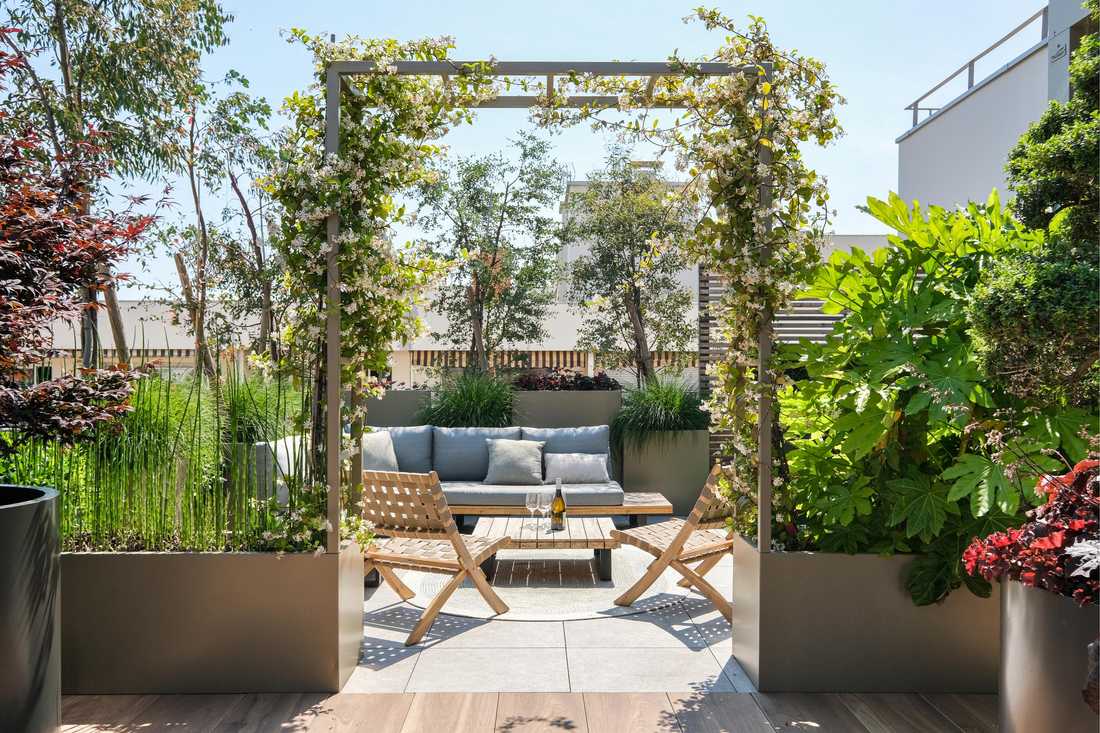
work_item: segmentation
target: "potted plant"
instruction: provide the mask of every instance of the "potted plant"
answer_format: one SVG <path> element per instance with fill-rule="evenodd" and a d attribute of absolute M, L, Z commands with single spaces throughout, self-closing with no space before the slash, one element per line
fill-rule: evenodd
<path fill-rule="evenodd" d="M 35 367 L 50 357 L 50 324 L 57 319 L 79 319 L 86 306 L 81 295 L 111 286 L 110 266 L 121 257 L 149 222 L 124 216 L 93 216 L 87 213 L 86 191 L 103 172 L 99 150 L 90 144 L 81 148 L 77 157 L 52 159 L 33 132 L 18 138 L 0 138 L 0 659 L 0 730 L 53 731 L 60 723 L 61 660 L 60 633 L 58 491 L 45 486 L 10 485 L 18 463 L 33 453 L 34 446 L 49 442 L 71 445 L 85 440 L 126 411 L 133 374 L 127 371 L 90 369 L 34 383 Z M 33 462 L 20 475 L 37 483 L 46 481 Z M 0 70 L 16 62 L 0 52 Z"/>
<path fill-rule="evenodd" d="M 611 440 L 619 455 L 624 489 L 631 491 L 654 491 L 662 493 L 672 503 L 674 513 L 685 516 L 695 504 L 710 469 L 709 452 L 709 415 L 704 411 L 697 391 L 680 382 L 653 378 L 638 388 L 624 392 L 623 407 L 611 422 Z"/>
<path fill-rule="evenodd" d="M 1002 647 L 1000 681 L 1000 730 L 1010 733 L 1036 730 L 1095 732 L 1098 723 L 1095 694 L 1088 695 L 1086 679 L 1090 664 L 1088 646 L 1098 638 L 1097 602 L 1100 598 L 1100 521 L 1100 460 L 1084 460 L 1063 476 L 1044 476 L 1036 489 L 1047 496 L 1046 503 L 1028 512 L 1029 521 L 1019 528 L 1011 528 L 974 540 L 963 555 L 967 571 L 988 581 L 1002 581 Z M 1095 660 L 1091 660 L 1092 672 L 1095 676 Z"/>

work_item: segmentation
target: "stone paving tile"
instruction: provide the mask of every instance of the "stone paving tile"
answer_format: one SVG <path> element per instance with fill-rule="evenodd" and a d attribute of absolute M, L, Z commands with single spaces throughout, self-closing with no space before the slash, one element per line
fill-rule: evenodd
<path fill-rule="evenodd" d="M 389 641 L 368 636 L 362 641 L 359 664 L 341 691 L 345 693 L 365 693 L 404 692 L 421 652 L 421 648 L 404 646 L 403 641 Z"/>
<path fill-rule="evenodd" d="M 706 642 L 687 613 L 677 609 L 670 609 L 663 612 L 649 612 L 627 616 L 571 621 L 564 622 L 566 644 L 569 649 L 580 648 L 680 648 L 697 649 L 706 647 Z"/>
<path fill-rule="evenodd" d="M 406 688 L 406 692 L 476 692 L 480 691 L 521 692 L 565 692 L 570 690 L 565 649 L 484 649 L 427 649 L 421 652 L 415 668 Z"/>

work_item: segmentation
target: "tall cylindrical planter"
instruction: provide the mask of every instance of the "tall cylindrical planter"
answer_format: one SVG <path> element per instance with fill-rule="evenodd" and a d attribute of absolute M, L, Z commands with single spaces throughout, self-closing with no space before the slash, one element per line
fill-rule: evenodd
<path fill-rule="evenodd" d="M 999 713 L 1001 733 L 1028 733 L 1032 731 L 1057 731 L 1061 733 L 1097 733 L 1100 721 L 1084 701 L 1081 694 L 1088 668 L 1087 645 L 1097 637 L 1100 620 L 1097 607 L 1078 607 L 1072 599 L 1017 582 L 1002 583 L 1002 622 Z"/>
<path fill-rule="evenodd" d="M 54 489 L 0 485 L 0 730 L 39 733 L 56 730 L 60 724 L 60 647 L 59 550 L 57 493 Z"/>

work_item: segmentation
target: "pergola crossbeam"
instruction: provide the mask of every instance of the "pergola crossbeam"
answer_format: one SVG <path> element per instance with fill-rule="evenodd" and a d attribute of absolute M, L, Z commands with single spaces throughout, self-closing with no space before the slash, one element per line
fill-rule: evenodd
<path fill-rule="evenodd" d="M 568 76 L 572 74 L 603 76 L 655 76 L 670 75 L 687 76 L 695 74 L 703 76 L 720 76 L 748 72 L 757 73 L 765 67 L 736 65 L 718 62 L 701 62 L 689 65 L 685 68 L 665 62 L 622 62 L 616 61 L 596 62 L 547 61 L 492 62 L 480 61 L 456 61 L 443 62 L 423 61 L 398 61 L 393 66 L 396 74 L 432 76 L 459 75 L 476 66 L 488 63 L 491 70 L 490 74 L 496 76 Z M 379 69 L 373 61 L 338 61 L 331 63 L 328 70 L 340 75 L 353 75 L 377 73 Z"/>

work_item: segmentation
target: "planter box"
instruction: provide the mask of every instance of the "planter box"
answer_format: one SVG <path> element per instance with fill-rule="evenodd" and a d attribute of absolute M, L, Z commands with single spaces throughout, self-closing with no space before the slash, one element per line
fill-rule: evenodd
<path fill-rule="evenodd" d="M 62 639 L 62 689 L 67 694 L 338 692 L 357 664 L 362 635 L 363 561 L 357 545 L 349 544 L 338 554 L 212 553 L 63 553 L 61 557 Z"/>
<path fill-rule="evenodd" d="M 53 733 L 61 723 L 61 665 L 59 575 L 58 492 L 54 489 L 0 485 L 0 731 L 20 731 L 24 733 Z"/>
<path fill-rule="evenodd" d="M 369 398 L 366 403 L 367 415 L 366 420 L 369 425 L 377 427 L 403 427 L 423 424 L 416 418 L 417 414 L 431 398 L 428 390 L 392 390 L 387 392 L 380 398 Z"/>
<path fill-rule="evenodd" d="M 733 654 L 761 692 L 895 692 L 996 693 L 999 656 L 1000 612 L 997 587 L 992 598 L 982 600 L 963 588 L 952 593 L 941 605 L 916 607 L 904 587 L 904 574 L 912 557 L 799 552 L 762 554 L 739 536 L 734 547 Z"/>
<path fill-rule="evenodd" d="M 1097 637 L 1100 618 L 1096 607 L 1078 607 L 1071 599 L 1040 589 L 1010 581 L 1001 584 L 1002 599 L 1002 662 L 1000 671 L 999 726 L 1001 733 L 1023 733 L 1033 731 L 1058 731 L 1062 733 L 1096 733 L 1099 719 L 1083 700 L 1081 694 L 1088 668 L 1087 645 Z"/>
<path fill-rule="evenodd" d="M 622 460 L 623 487 L 628 491 L 655 491 L 661 493 L 672 503 L 675 514 L 684 516 L 689 513 L 697 501 L 710 469 L 709 432 L 704 430 L 663 433 L 646 442 L 640 449 L 629 444 L 624 446 Z"/>
<path fill-rule="evenodd" d="M 514 391 L 513 413 L 513 424 L 530 427 L 551 428 L 609 425 L 622 406 L 622 392 L 618 390 L 596 391 L 518 391 Z"/>

